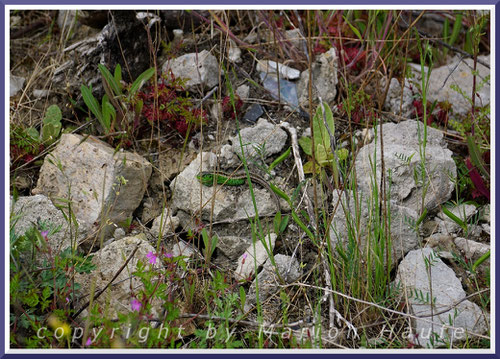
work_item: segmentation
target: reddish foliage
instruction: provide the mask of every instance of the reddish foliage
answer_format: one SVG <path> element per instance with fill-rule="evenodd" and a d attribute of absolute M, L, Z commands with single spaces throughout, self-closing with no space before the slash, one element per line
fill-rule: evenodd
<path fill-rule="evenodd" d="M 343 50 L 345 51 L 340 51 L 340 52 L 343 56 L 344 63 L 350 67 L 355 70 L 360 70 L 362 67 L 365 60 L 366 55 L 366 51 L 361 51 L 361 49 L 357 47 L 345 47 L 344 45 Z"/>
<path fill-rule="evenodd" d="M 483 157 L 484 162 L 488 165 L 490 165 L 490 152 L 489 150 L 485 152 L 482 157 Z"/>
<path fill-rule="evenodd" d="M 316 44 L 313 50 L 315 54 L 321 54 L 326 52 L 327 50 L 327 48 L 321 43 L 317 43 L 319 44 Z"/>
<path fill-rule="evenodd" d="M 449 117 L 448 112 L 447 110 L 440 109 L 436 117 L 437 122 L 438 122 L 443 125 L 447 125 Z"/>
<path fill-rule="evenodd" d="M 474 198 L 477 198 L 483 196 L 490 200 L 490 192 L 485 183 L 485 182 L 477 170 L 472 163 L 469 157 L 466 160 L 466 165 L 469 170 L 469 175 L 474 185 L 475 189 L 472 194 Z"/>
<path fill-rule="evenodd" d="M 233 120 L 237 117 L 236 116 L 240 110 L 243 105 L 243 101 L 241 99 L 237 94 L 235 97 L 234 110 L 232 105 L 230 96 L 225 96 L 222 102 L 222 110 L 224 117 L 225 118 L 229 118 Z"/>
<path fill-rule="evenodd" d="M 158 82 L 157 87 L 151 85 L 143 92 L 139 92 L 138 96 L 143 102 L 142 115 L 151 123 L 160 122 L 160 124 L 165 124 L 179 132 L 182 136 L 186 135 L 190 123 L 197 124 L 207 121 L 207 115 L 203 110 L 194 108 L 190 100 L 182 95 L 186 92 L 181 84 L 171 75 L 168 81 L 164 75 Z"/>
<path fill-rule="evenodd" d="M 432 114 L 431 111 L 432 105 L 427 101 L 427 125 L 432 125 L 430 124 L 435 123 L 439 125 L 446 126 L 448 122 L 449 118 L 449 112 L 451 108 L 451 104 L 445 102 L 441 102 L 437 104 L 438 111 L 436 114 Z M 423 104 L 422 100 L 414 100 L 413 103 L 415 116 L 419 119 L 423 119 L 424 112 L 423 109 Z"/>
<path fill-rule="evenodd" d="M 281 16 L 277 18 L 275 22 L 277 28 L 283 28 L 284 22 L 284 18 L 285 17 Z"/>
<path fill-rule="evenodd" d="M 10 146 L 10 158 L 12 166 L 16 167 L 20 165 L 28 163 L 34 160 L 36 155 L 40 154 L 44 150 L 44 146 L 40 144 L 41 145 L 33 145 L 33 147 L 26 147 L 24 148 L 12 143 Z"/>
<path fill-rule="evenodd" d="M 351 115 L 352 120 L 357 124 L 362 123 L 372 123 L 373 119 L 376 117 L 375 112 L 371 110 L 367 110 L 366 106 L 360 105 L 358 104 L 353 110 Z M 343 104 L 339 104 L 338 106 L 338 110 L 347 113 L 345 112 Z"/>
<path fill-rule="evenodd" d="M 414 110 L 416 117 L 420 119 L 423 118 L 423 112 L 424 114 L 423 107 L 423 102 L 420 100 L 414 100 L 413 102 Z"/>

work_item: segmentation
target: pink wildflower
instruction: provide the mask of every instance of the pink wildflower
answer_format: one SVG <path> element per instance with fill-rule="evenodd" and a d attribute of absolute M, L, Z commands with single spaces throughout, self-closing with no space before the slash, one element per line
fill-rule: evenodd
<path fill-rule="evenodd" d="M 157 260 L 157 256 L 152 252 L 150 252 L 145 256 L 149 259 L 149 263 L 151 264 L 155 264 Z"/>
<path fill-rule="evenodd" d="M 140 302 L 135 299 L 134 298 L 131 302 L 131 306 L 133 311 L 139 311 L 142 305 L 141 302 Z"/>

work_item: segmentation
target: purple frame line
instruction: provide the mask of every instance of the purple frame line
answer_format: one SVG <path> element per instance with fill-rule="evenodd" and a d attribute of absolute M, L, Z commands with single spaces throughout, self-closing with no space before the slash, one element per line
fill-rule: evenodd
<path fill-rule="evenodd" d="M 351 1 L 345 0 L 312 0 L 307 2 L 307 5 L 417 5 L 440 5 L 444 6 L 455 5 L 495 5 L 498 1 L 490 0 L 481 0 L 474 2 L 463 0 L 442 0 L 438 1 L 428 0 L 409 0 L 405 1 L 389 0 L 380 1 L 360 0 L 355 0 Z M 226 0 L 207 1 L 199 0 L 182 1 L 178 0 L 169 1 L 161 0 L 147 0 L 137 6 L 162 5 L 184 5 L 188 7 L 191 5 L 246 5 L 250 6 L 259 5 L 302 5 L 305 1 L 295 0 L 275 0 L 271 1 L 261 0 L 250 1 Z M 125 0 L 121 1 L 117 0 L 100 1 L 96 0 L 92 0 L 84 1 L 80 0 L 66 1 L 52 0 L 43 2 L 35 0 L 16 1 L 2 0 L 1 3 L 5 5 L 98 5 L 132 5 L 137 4 L 137 1 Z"/>
<path fill-rule="evenodd" d="M 38 1 L 0 1 L 1 32 L 4 32 L 5 5 L 133 5 L 137 2 L 128 0 L 99 2 L 95 0 L 85 1 L 47 1 L 42 4 Z M 419 1 L 389 1 L 378 1 L 376 5 L 444 5 L 493 5 L 497 8 L 498 1 L 478 1 L 473 4 L 469 1 L 459 0 L 453 1 L 447 0 L 438 2 L 429 0 Z M 303 1 L 291 0 L 287 1 L 281 0 L 275 0 L 271 3 L 263 0 L 256 0 L 251 3 L 239 1 L 220 0 L 211 2 L 206 6 L 215 5 L 296 5 L 303 4 Z M 41 358 L 51 358 L 53 354 L 5 354 L 4 338 L 2 334 L 0 338 L 0 358 L 30 358 L 34 355 Z M 316 0 L 308 2 L 308 5 L 375 5 L 367 0 L 355 0 L 351 2 L 341 1 L 327 1 Z M 163 1 L 154 1 L 150 0 L 138 6 L 153 5 L 202 5 L 207 3 L 199 0 L 189 2 L 173 1 L 169 2 Z M 6 313 L 4 312 L 5 302 L 5 288 L 2 284 L 0 298 L 0 333 L 3 333 Z M 295 350 L 289 354 L 247 353 L 240 353 L 249 356 L 270 357 L 283 356 L 297 353 L 297 357 L 305 357 L 311 355 L 311 353 L 298 354 Z M 333 355 L 351 358 L 355 358 L 367 355 L 377 359 L 387 359 L 387 354 L 325 354 L 320 355 Z M 173 353 L 168 356 L 187 358 L 203 356 L 215 359 L 221 354 L 187 354 Z M 0 183 L 5 189 L 5 156 L 3 147 L 1 152 L 0 163 L 2 170 L 2 175 L 0 179 Z M 109 356 L 118 358 L 124 354 L 93 354 L 90 349 L 88 354 L 78 354 L 79 358 Z M 412 356 L 419 357 L 439 358 L 446 356 L 456 355 L 457 353 L 450 354 L 446 353 L 440 354 L 420 354 L 412 352 Z M 475 358 L 478 354 L 459 354 L 461 359 Z M 5 128 L 3 123 L 0 127 L 0 138 L 5 138 Z M 500 358 L 496 353 L 480 355 L 483 357 Z M 127 354 L 128 358 L 146 354 L 146 350 L 142 353 L 135 353 Z M 1 38 L 1 52 L 5 50 L 5 36 Z M 1 279 L 5 277 L 3 262 L 0 266 Z M 3 219 L 0 226 L 3 234 L 7 224 Z M 1 259 L 5 256 L 5 248 L 2 244 L 0 251 Z M 0 63 L 3 71 L 5 65 L 5 57 L 1 56 Z M 5 72 L 1 71 L 2 85 L 6 82 Z M 6 103 L 2 100 L 0 108 L 4 114 Z M 496 48 L 500 48 L 500 38 L 496 36 Z M 2 204 L 5 203 L 7 193 L 2 192 Z M 495 137 L 496 143 L 500 141 L 500 136 L 497 131 Z M 410 354 L 409 351 L 392 355 L 396 356 Z M 500 66 L 500 56 L 496 57 L 496 65 Z M 4 219 L 6 218 L 3 205 L 1 210 Z M 496 271 L 497 277 L 500 273 L 497 265 Z M 495 100 L 500 97 L 497 91 Z M 496 197 L 500 200 L 500 193 Z M 10 120 L 6 117 L 4 121 Z M 159 356 L 164 354 L 155 354 Z"/>

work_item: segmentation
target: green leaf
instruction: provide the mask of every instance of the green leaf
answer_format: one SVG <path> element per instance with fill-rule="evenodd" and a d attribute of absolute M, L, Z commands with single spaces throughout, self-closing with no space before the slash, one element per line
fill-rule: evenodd
<path fill-rule="evenodd" d="M 275 160 L 273 161 L 269 167 L 269 171 L 271 171 L 280 163 L 287 159 L 290 155 L 291 151 L 291 147 L 288 148 L 288 149 Z"/>
<path fill-rule="evenodd" d="M 142 113 L 143 105 L 143 101 L 144 100 L 140 99 L 136 102 L 134 109 L 136 116 L 138 116 Z"/>
<path fill-rule="evenodd" d="M 55 140 L 59 134 L 61 128 L 61 124 L 46 123 L 43 127 L 42 130 L 42 141 L 45 142 L 53 140 Z"/>
<path fill-rule="evenodd" d="M 128 98 L 130 99 L 135 96 L 136 92 L 152 77 L 155 72 L 155 68 L 153 67 L 141 73 L 138 77 L 132 84 L 130 89 Z"/>
<path fill-rule="evenodd" d="M 463 14 L 461 13 L 457 13 L 450 38 L 448 42 L 449 45 L 453 46 L 457 39 L 461 31 L 462 25 L 462 20 Z"/>
<path fill-rule="evenodd" d="M 47 300 L 51 295 L 52 293 L 52 289 L 48 286 L 44 288 L 42 292 L 42 298 L 43 300 Z"/>
<path fill-rule="evenodd" d="M 313 234 L 301 220 L 298 215 L 295 211 L 292 211 L 291 215 L 296 224 L 302 229 L 313 242 L 313 243 L 315 242 L 315 238 Z"/>
<path fill-rule="evenodd" d="M 36 289 L 31 289 L 28 293 L 28 294 L 24 296 L 23 300 L 23 304 L 24 303 L 31 307 L 35 307 L 38 305 L 39 301 L 39 297 L 36 291 Z"/>
<path fill-rule="evenodd" d="M 308 137 L 303 137 L 299 138 L 298 142 L 302 149 L 307 155 L 312 156 L 312 139 Z"/>
<path fill-rule="evenodd" d="M 290 199 L 288 195 L 279 188 L 272 183 L 269 183 L 270 188 L 271 188 L 276 195 L 282 198 L 289 203 L 290 203 Z"/>
<path fill-rule="evenodd" d="M 445 207 L 443 206 L 442 210 L 445 215 L 446 215 L 456 223 L 465 231 L 467 231 L 467 226 L 465 222 L 455 215 Z"/>
<path fill-rule="evenodd" d="M 122 85 L 121 86 L 122 77 L 122 73 L 120 64 L 117 64 L 115 68 L 114 74 L 114 78 L 120 89 L 120 93 L 121 93 Z"/>
<path fill-rule="evenodd" d="M 347 22 L 347 23 L 351 29 L 358 38 L 359 39 L 362 41 L 363 41 L 363 39 L 361 35 L 361 34 L 357 28 L 353 26 L 350 22 Z"/>
<path fill-rule="evenodd" d="M 98 67 L 104 80 L 107 83 L 114 93 L 115 97 L 121 95 L 121 88 L 119 84 L 115 79 L 108 69 L 103 65 L 99 63 Z"/>
<path fill-rule="evenodd" d="M 333 135 L 335 133 L 335 129 L 332 112 L 330 108 L 327 104 L 323 103 L 324 111 L 319 105 L 316 111 L 315 115 L 313 118 L 314 142 L 314 146 L 323 145 L 324 149 L 329 149 L 331 144 L 330 141 L 330 137 L 327 129 L 325 125 L 325 121 Z"/>
<path fill-rule="evenodd" d="M 309 161 L 304 164 L 303 169 L 305 174 L 310 174 L 314 173 L 313 169 L 314 169 L 313 161 Z M 319 173 L 319 165 L 316 164 L 316 173 Z"/>
<path fill-rule="evenodd" d="M 317 145 L 316 146 L 316 153 L 315 153 L 317 161 L 320 165 L 324 166 L 328 164 L 329 160 L 328 156 L 327 151 L 323 145 L 319 144 Z"/>
<path fill-rule="evenodd" d="M 240 286 L 239 288 L 240 300 L 240 304 L 241 308 L 244 308 L 246 300 L 246 293 L 243 287 L 244 286 Z"/>
<path fill-rule="evenodd" d="M 288 224 L 290 217 L 291 216 L 287 215 L 282 218 L 281 225 L 279 229 L 279 232 L 282 233 L 284 232 Z"/>
<path fill-rule="evenodd" d="M 416 222 L 415 225 L 416 226 L 418 227 L 420 225 L 427 215 L 428 210 L 426 209 L 428 208 L 424 208 L 424 210 L 421 215 Z"/>
<path fill-rule="evenodd" d="M 106 133 L 110 131 L 111 127 L 111 118 L 112 116 L 114 122 L 116 118 L 116 111 L 114 107 L 109 101 L 108 95 L 104 95 L 102 101 L 102 106 L 103 120 L 101 124 L 105 129 Z"/>
<path fill-rule="evenodd" d="M 84 85 L 81 86 L 81 91 L 83 99 L 85 103 L 89 109 L 99 121 L 100 122 L 102 123 L 103 119 L 102 113 L 98 102 L 93 95 L 90 89 L 88 88 Z"/>
<path fill-rule="evenodd" d="M 44 124 L 49 123 L 60 123 L 60 122 L 62 118 L 62 114 L 60 108 L 56 105 L 54 104 L 48 107 L 44 118 L 43 121 Z"/>
<path fill-rule="evenodd" d="M 40 141 L 40 135 L 37 129 L 33 127 L 31 127 L 26 129 L 26 134 L 35 141 L 38 142 Z"/>
<path fill-rule="evenodd" d="M 480 265 L 486 260 L 490 257 L 490 251 L 488 251 L 482 256 L 473 264 L 472 269 L 475 271 L 479 265 Z"/>
<path fill-rule="evenodd" d="M 275 234 L 279 235 L 280 233 L 280 226 L 282 218 L 281 214 L 282 213 L 278 211 L 275 216 L 273 222 L 274 226 L 274 230 Z"/>

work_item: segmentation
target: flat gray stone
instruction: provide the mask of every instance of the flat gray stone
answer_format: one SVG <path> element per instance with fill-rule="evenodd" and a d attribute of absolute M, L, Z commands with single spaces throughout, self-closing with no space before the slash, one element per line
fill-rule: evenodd
<path fill-rule="evenodd" d="M 135 294 L 141 291 L 143 285 L 139 277 L 131 275 L 138 269 L 138 261 L 141 261 L 145 267 L 152 266 L 159 268 L 162 260 L 158 257 L 155 264 L 150 263 L 149 253 L 156 254 L 155 250 L 146 240 L 145 235 L 141 234 L 133 237 L 127 237 L 117 240 L 101 249 L 93 254 L 92 262 L 97 268 L 89 274 L 83 274 L 77 273 L 74 280 L 81 285 L 80 295 L 90 295 L 92 284 L 95 284 L 95 290 L 96 292 L 107 285 L 124 264 L 137 246 L 139 247 L 133 258 L 132 258 L 114 281 L 112 286 L 98 298 L 94 301 L 102 308 L 107 310 L 106 317 L 111 320 L 118 318 L 118 313 L 126 314 L 133 311 L 131 304 L 132 300 L 136 299 Z M 148 303 L 153 305 L 149 314 L 156 316 L 160 315 L 162 311 L 162 302 L 159 298 L 155 298 Z M 83 318 L 89 313 L 86 309 L 82 314 Z"/>
<path fill-rule="evenodd" d="M 217 59 L 209 52 L 204 50 L 199 53 L 189 53 L 164 63 L 162 70 L 165 74 L 170 69 L 176 78 L 187 79 L 184 86 L 189 90 L 193 90 L 200 86 L 208 90 L 218 84 L 219 78 L 219 72 Z"/>
<path fill-rule="evenodd" d="M 61 210 L 55 207 L 51 200 L 42 194 L 33 196 L 19 197 L 12 207 L 12 213 L 15 219 L 14 231 L 17 236 L 21 236 L 34 227 L 41 231 L 40 225 L 44 224 L 52 230 L 57 230 L 55 233 L 49 232 L 47 239 L 48 246 L 53 256 L 70 247 L 72 242 L 72 235 L 75 242 L 76 246 L 88 235 L 88 228 L 81 225 L 78 226 L 78 231 L 74 225 L 71 227 L 65 218 Z M 46 257 L 39 252 L 35 259 L 36 264 L 41 264 Z M 29 260 L 26 256 L 24 259 Z"/>
<path fill-rule="evenodd" d="M 452 269 L 445 265 L 434 251 L 430 247 L 409 252 L 399 266 L 395 282 L 401 289 L 405 291 L 413 314 L 422 317 L 421 319 L 412 319 L 412 326 L 416 335 L 412 340 L 424 348 L 433 348 L 442 347 L 451 342 L 455 343 L 466 339 L 468 333 L 484 334 L 488 330 L 489 314 L 483 312 L 476 304 L 464 299 L 466 295 L 461 283 Z M 431 308 L 431 297 L 433 304 Z"/>
<path fill-rule="evenodd" d="M 25 78 L 13 75 L 10 75 L 10 97 L 12 97 L 19 93 L 22 89 L 26 80 L 25 79 Z"/>
<path fill-rule="evenodd" d="M 463 91 L 469 98 L 472 94 L 473 80 L 472 72 L 473 70 L 473 59 L 465 59 L 461 61 L 457 59 L 451 63 L 432 70 L 430 80 L 428 91 L 428 99 L 431 103 L 435 101 L 441 102 L 446 101 L 450 103 L 455 114 L 460 116 L 464 116 L 471 110 L 471 106 L 467 99 L 456 91 L 451 88 L 453 84 Z M 486 81 L 485 85 L 480 89 L 476 103 L 476 107 L 487 106 L 490 102 L 490 82 Z M 490 69 L 477 62 L 477 69 L 478 75 L 476 81 L 476 86 L 490 75 Z M 490 56 L 478 56 L 478 59 L 490 64 Z"/>
<path fill-rule="evenodd" d="M 105 236 L 111 235 L 115 228 L 113 224 L 118 225 L 130 217 L 141 202 L 152 170 L 152 165 L 142 157 L 131 152 L 119 151 L 115 153 L 115 149 L 106 143 L 91 136 L 84 141 L 82 136 L 73 134 L 63 134 L 58 145 L 45 159 L 41 169 L 37 185 L 32 193 L 46 195 L 55 203 L 66 205 L 66 200 L 71 199 L 73 212 L 78 220 L 96 228 L 101 222 L 105 231 Z"/>
<path fill-rule="evenodd" d="M 277 62 L 269 60 L 257 60 L 257 71 L 263 72 L 267 74 L 270 73 L 276 74 L 278 72 L 281 78 L 289 80 L 297 80 L 300 76 L 300 71 L 287 66 Z"/>
<path fill-rule="evenodd" d="M 241 138 L 244 148 L 245 154 L 247 157 L 252 157 L 256 155 L 256 147 L 264 148 L 264 156 L 267 158 L 282 151 L 285 145 L 287 138 L 287 134 L 283 129 L 278 126 L 274 125 L 263 118 L 260 118 L 255 126 L 245 128 L 240 131 Z M 237 135 L 230 139 L 232 145 L 232 149 L 235 154 L 241 155 L 241 149 L 238 136 Z"/>
<path fill-rule="evenodd" d="M 271 233 L 265 238 L 266 242 L 265 246 L 260 240 L 255 243 L 255 249 L 253 244 L 250 244 L 244 253 L 240 257 L 238 260 L 238 266 L 234 273 L 236 279 L 244 279 L 249 278 L 252 274 L 255 274 L 255 261 L 257 264 L 257 268 L 263 265 L 269 257 L 268 250 L 272 253 L 277 237 L 275 233 Z"/>
<path fill-rule="evenodd" d="M 297 259 L 292 257 L 280 254 L 276 254 L 274 258 L 276 266 L 273 265 L 270 259 L 266 261 L 261 271 L 250 287 L 246 298 L 245 307 L 245 311 L 250 310 L 252 306 L 256 304 L 257 300 L 256 289 L 256 281 L 259 285 L 259 300 L 261 304 L 268 298 L 279 290 L 281 284 L 287 284 L 295 282 L 303 274 Z M 284 283 L 279 280 L 282 279 Z"/>
<path fill-rule="evenodd" d="M 375 209 L 367 204 L 372 202 L 365 193 L 358 191 L 356 200 L 354 197 L 352 191 L 348 191 L 349 195 L 349 202 L 347 199 L 344 191 L 341 195 L 336 189 L 333 193 L 332 204 L 334 208 L 337 207 L 330 229 L 330 241 L 334 247 L 338 245 L 343 246 L 345 250 L 349 243 L 349 227 L 355 228 L 356 233 L 354 234 L 361 245 L 360 250 L 364 251 L 367 247 L 369 238 L 373 241 L 373 235 L 375 230 L 373 222 L 370 217 L 372 217 Z M 390 204 L 390 226 L 392 249 L 392 265 L 395 265 L 406 253 L 418 247 L 419 239 L 415 231 L 410 225 L 410 221 L 416 221 L 418 217 L 414 210 L 401 206 L 392 201 Z M 359 226 L 355 224 L 359 222 Z"/>
<path fill-rule="evenodd" d="M 330 50 L 320 55 L 318 60 L 312 64 L 313 78 L 313 103 L 318 102 L 318 95 L 322 97 L 322 101 L 330 105 L 334 103 L 337 92 L 338 76 L 337 78 L 338 64 L 338 55 L 334 46 Z M 308 88 L 309 84 L 309 70 L 302 71 L 300 79 L 297 86 L 297 90 L 299 101 L 299 105 L 307 109 L 309 105 L 309 92 Z"/>
<path fill-rule="evenodd" d="M 421 205 L 424 188 L 420 182 L 416 183 L 414 174 L 419 173 L 421 147 L 419 147 L 419 135 L 423 138 L 423 124 L 413 120 L 408 120 L 397 124 L 387 123 L 383 125 L 384 164 L 388 189 L 390 189 L 391 199 L 400 205 L 410 208 L 419 213 L 421 209 Z M 424 206 L 430 210 L 445 202 L 449 199 L 454 188 L 454 183 L 449 179 L 456 177 L 456 166 L 452 156 L 452 152 L 446 148 L 442 132 L 428 126 L 427 133 L 426 158 L 425 165 L 427 175 Z M 365 193 L 371 193 L 373 182 L 380 184 L 382 165 L 381 161 L 380 140 L 376 140 L 362 147 L 357 155 L 355 164 L 358 188 Z M 374 180 L 372 165 L 376 168 L 376 177 Z"/>
<path fill-rule="evenodd" d="M 163 210 L 163 214 L 154 219 L 151 229 L 151 234 L 157 238 L 160 237 L 160 231 L 163 239 L 173 234 L 178 226 L 179 226 L 180 222 L 179 218 L 175 216 L 172 216 L 171 211 L 166 208 Z"/>

